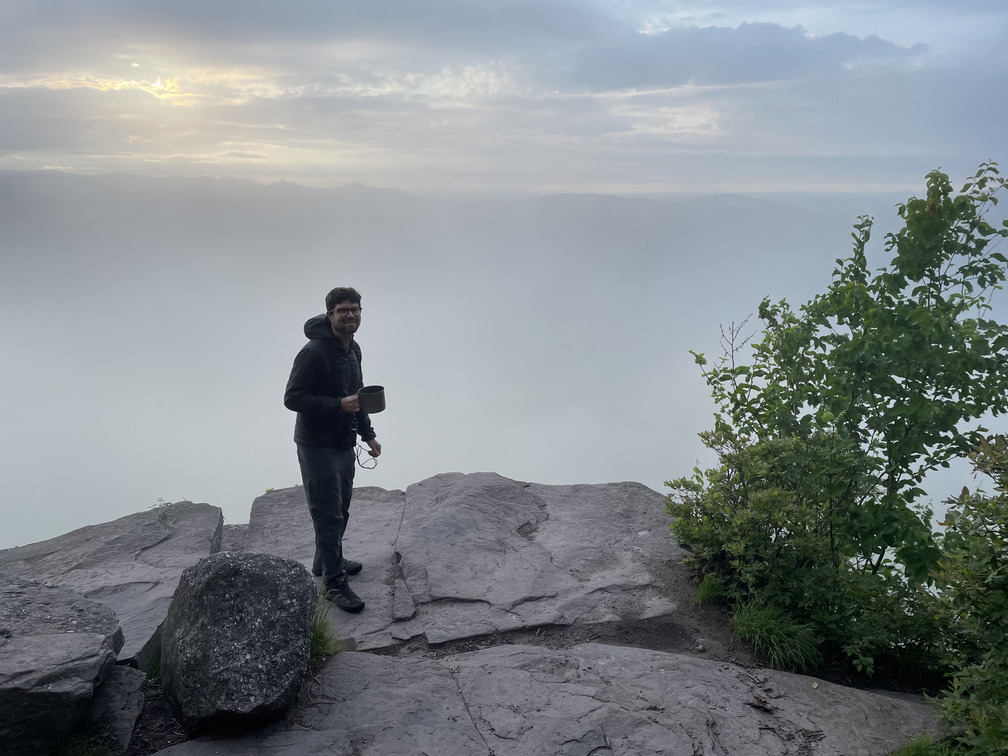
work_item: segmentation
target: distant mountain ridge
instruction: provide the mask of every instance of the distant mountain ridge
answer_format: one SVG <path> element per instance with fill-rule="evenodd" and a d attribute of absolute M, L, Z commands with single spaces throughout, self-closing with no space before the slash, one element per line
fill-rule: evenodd
<path fill-rule="evenodd" d="M 272 195 L 312 206 L 331 198 L 376 201 L 411 202 L 423 204 L 478 205 L 532 204 L 543 201 L 555 204 L 571 203 L 594 206 L 601 202 L 622 205 L 638 204 L 665 207 L 678 204 L 703 205 L 714 203 L 739 207 L 758 207 L 788 205 L 783 200 L 736 193 L 686 194 L 677 197 L 588 193 L 547 193 L 512 199 L 430 199 L 396 189 L 375 187 L 359 182 L 328 188 L 306 186 L 287 181 L 280 181 L 264 184 L 245 179 L 177 176 L 159 177 L 123 172 L 93 175 L 84 175 L 55 170 L 43 171 L 0 170 L 0 198 L 16 204 L 19 197 L 47 195 L 54 200 L 86 190 L 89 196 L 97 189 L 114 192 L 118 196 L 127 196 L 139 192 L 170 197 L 193 195 L 221 200 L 229 198 L 229 204 Z M 865 194 L 871 204 L 890 203 L 902 195 Z"/>

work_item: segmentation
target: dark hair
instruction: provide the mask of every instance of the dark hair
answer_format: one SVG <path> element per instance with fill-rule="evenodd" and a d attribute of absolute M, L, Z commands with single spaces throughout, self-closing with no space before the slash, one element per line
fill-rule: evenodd
<path fill-rule="evenodd" d="M 361 295 L 355 289 L 348 287 L 338 287 L 333 289 L 326 295 L 325 300 L 326 312 L 330 311 L 334 309 L 339 302 L 349 301 L 359 306 L 361 303 Z"/>

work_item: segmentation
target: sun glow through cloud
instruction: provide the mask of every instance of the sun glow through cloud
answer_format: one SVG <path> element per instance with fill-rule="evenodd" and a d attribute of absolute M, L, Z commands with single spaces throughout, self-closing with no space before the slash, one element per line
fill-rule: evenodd
<path fill-rule="evenodd" d="M 517 191 L 544 191 L 558 185 L 592 191 L 639 182 L 642 191 L 749 186 L 757 174 L 761 186 L 807 186 L 780 159 L 808 161 L 816 185 L 909 186 L 934 165 L 973 164 L 996 155 L 1004 140 L 991 126 L 1004 121 L 1006 105 L 992 94 L 1008 69 L 1008 52 L 993 40 L 1008 27 L 1008 9 L 980 0 L 978 7 L 919 11 L 903 0 L 890 0 L 885 14 L 818 3 L 685 2 L 670 6 L 657 0 L 629 0 L 567 7 L 563 24 L 552 2 L 489 10 L 480 3 L 418 25 L 416 13 L 376 14 L 362 9 L 333 15 L 293 0 L 300 13 L 253 12 L 236 27 L 220 10 L 207 9 L 198 24 L 184 7 L 101 17 L 101 25 L 85 13 L 64 20 L 78 32 L 64 37 L 42 32 L 0 58 L 0 90 L 11 146 L 0 145 L 0 168 L 69 164 L 86 171 L 127 169 L 132 160 L 180 172 L 232 174 L 264 181 L 282 178 L 314 185 L 355 181 L 402 188 L 488 186 L 501 181 Z M 11 0 L 23 19 L 42 13 L 26 0 Z M 962 62 L 983 56 L 985 67 L 967 69 Z M 54 140 L 44 146 L 36 136 L 49 128 Z M 50 119 L 59 112 L 66 127 L 59 130 Z M 168 112 L 149 103 L 181 106 Z M 150 97 L 115 97 L 129 92 Z"/>
<path fill-rule="evenodd" d="M 194 95 L 190 92 L 183 92 L 178 79 L 170 77 L 158 77 L 153 81 L 96 76 L 92 75 L 47 74 L 33 77 L 22 81 L 8 80 L 0 83 L 0 89 L 50 90 L 54 91 L 80 89 L 89 89 L 106 92 L 137 91 L 145 92 L 163 100 L 182 105 L 190 104 L 187 98 Z"/>

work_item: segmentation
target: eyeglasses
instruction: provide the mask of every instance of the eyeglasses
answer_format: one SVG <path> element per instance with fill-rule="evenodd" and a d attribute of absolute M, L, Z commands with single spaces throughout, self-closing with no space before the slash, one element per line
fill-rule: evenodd
<path fill-rule="evenodd" d="M 341 317 L 346 317 L 350 315 L 357 316 L 361 314 L 362 309 L 359 307 L 352 307 L 348 308 L 337 308 L 329 312 L 334 312 Z"/>

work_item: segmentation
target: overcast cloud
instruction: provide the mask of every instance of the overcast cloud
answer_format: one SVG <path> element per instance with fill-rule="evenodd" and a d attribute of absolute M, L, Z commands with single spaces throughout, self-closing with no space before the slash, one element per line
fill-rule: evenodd
<path fill-rule="evenodd" d="M 289 2 L 62 3 L 12 0 L 0 8 L 0 168 L 231 176 L 335 186 L 354 181 L 427 193 L 596 191 L 604 192 L 828 190 L 879 191 L 912 187 L 935 165 L 959 172 L 1004 152 L 1006 103 L 1002 94 L 1008 68 L 1008 8 L 999 0 L 948 2 L 607 2 Z"/>

